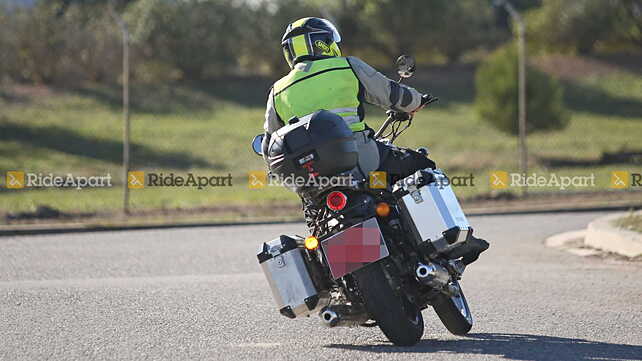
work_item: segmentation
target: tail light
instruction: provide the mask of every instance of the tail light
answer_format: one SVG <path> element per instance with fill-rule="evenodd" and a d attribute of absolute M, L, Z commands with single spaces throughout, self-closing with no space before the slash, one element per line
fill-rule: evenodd
<path fill-rule="evenodd" d="M 338 191 L 334 191 L 329 193 L 326 199 L 326 204 L 328 208 L 334 211 L 338 211 L 344 209 L 347 203 L 347 196 L 342 192 Z"/>

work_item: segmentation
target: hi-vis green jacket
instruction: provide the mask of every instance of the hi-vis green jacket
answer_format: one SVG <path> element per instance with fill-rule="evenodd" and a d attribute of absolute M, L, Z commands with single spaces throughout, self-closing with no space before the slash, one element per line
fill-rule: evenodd
<path fill-rule="evenodd" d="M 292 71 L 274 84 L 268 97 L 264 128 L 265 132 L 270 134 L 286 124 L 294 116 L 302 118 L 320 109 L 332 111 L 343 117 L 351 129 L 356 132 L 365 129 L 363 104 L 368 103 L 388 109 L 410 112 L 420 107 L 422 94 L 410 87 L 398 83 L 389 79 L 356 57 L 332 57 L 318 60 L 297 63 Z"/>

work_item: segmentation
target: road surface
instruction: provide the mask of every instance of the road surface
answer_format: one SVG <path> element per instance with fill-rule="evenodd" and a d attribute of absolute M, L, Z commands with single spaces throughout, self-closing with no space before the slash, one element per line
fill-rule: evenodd
<path fill-rule="evenodd" d="M 467 338 L 449 335 L 432 310 L 425 310 L 426 330 L 423 340 L 414 348 L 393 347 L 377 328 L 321 328 L 316 317 L 292 321 L 279 315 L 255 257 L 259 243 L 285 233 L 304 233 L 303 225 L 298 224 L 110 232 L 0 238 L 0 360 L 73 360 L 77 359 L 196 360 L 477 360 L 498 359 L 521 360 L 642 360 L 642 264 L 595 258 L 583 258 L 542 246 L 545 237 L 560 232 L 582 228 L 601 213 L 470 217 L 478 235 L 491 240 L 491 249 L 467 270 L 462 283 L 477 323 Z"/>

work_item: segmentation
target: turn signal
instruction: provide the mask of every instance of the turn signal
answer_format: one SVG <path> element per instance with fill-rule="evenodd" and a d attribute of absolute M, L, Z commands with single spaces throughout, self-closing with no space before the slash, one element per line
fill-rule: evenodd
<path fill-rule="evenodd" d="M 304 241 L 306 249 L 310 250 L 314 250 L 318 248 L 319 243 L 317 238 L 313 236 L 309 236 Z"/>
<path fill-rule="evenodd" d="M 376 214 L 380 217 L 387 217 L 390 213 L 390 207 L 387 203 L 383 202 L 381 202 L 376 205 Z"/>

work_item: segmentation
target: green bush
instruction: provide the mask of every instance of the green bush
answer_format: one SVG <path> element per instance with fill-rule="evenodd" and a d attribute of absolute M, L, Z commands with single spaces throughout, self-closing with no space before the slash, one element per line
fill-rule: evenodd
<path fill-rule="evenodd" d="M 97 82 L 116 77 L 119 71 L 121 62 L 119 52 L 121 47 L 116 29 L 108 15 L 100 15 L 99 9 L 83 8 L 76 6 L 69 7 L 66 12 L 59 14 L 56 3 L 42 1 L 31 7 L 22 7 L 3 11 L 0 3 L 0 78 L 6 77 L 16 81 L 64 85 L 74 85 L 88 80 Z"/>
<path fill-rule="evenodd" d="M 518 77 L 517 54 L 514 46 L 507 46 L 496 51 L 485 60 L 478 69 L 476 75 L 476 89 L 475 106 L 480 117 L 502 131 L 514 135 L 518 134 Z M 546 74 L 532 67 L 527 66 L 527 85 L 526 89 L 527 107 L 527 132 L 561 129 L 568 125 L 569 117 L 563 106 L 563 90 L 558 81 Z"/>
<path fill-rule="evenodd" d="M 568 51 L 586 55 L 601 50 L 631 51 L 639 53 L 642 42 L 642 20 L 640 14 L 640 4 L 638 0 L 621 0 L 617 1 L 607 0 L 544 0 L 542 6 L 529 11 L 526 15 L 530 45 L 549 51 Z"/>

